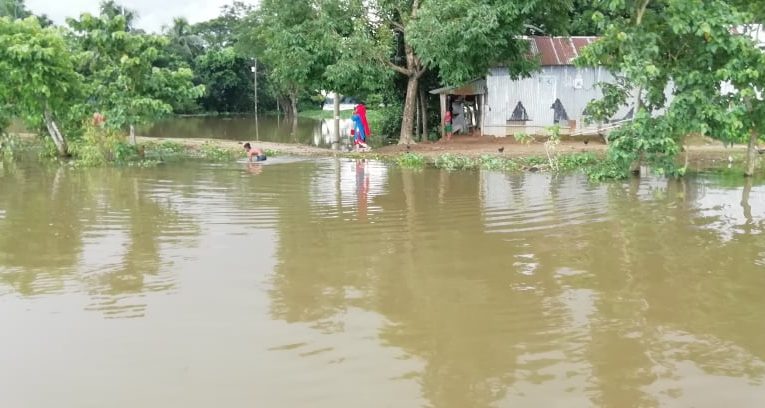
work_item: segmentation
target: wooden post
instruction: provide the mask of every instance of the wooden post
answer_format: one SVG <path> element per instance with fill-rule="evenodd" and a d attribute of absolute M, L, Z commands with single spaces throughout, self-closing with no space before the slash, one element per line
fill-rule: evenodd
<path fill-rule="evenodd" d="M 445 132 L 445 118 L 447 107 L 447 96 L 444 94 L 440 94 L 440 102 L 441 114 L 440 127 L 441 139 L 445 138 L 446 133 Z"/>
<path fill-rule="evenodd" d="M 485 126 L 485 120 L 486 114 L 485 116 L 486 106 L 486 94 L 482 94 L 480 99 L 481 103 L 480 110 L 480 118 L 481 136 L 482 138 L 485 134 L 484 128 Z"/>

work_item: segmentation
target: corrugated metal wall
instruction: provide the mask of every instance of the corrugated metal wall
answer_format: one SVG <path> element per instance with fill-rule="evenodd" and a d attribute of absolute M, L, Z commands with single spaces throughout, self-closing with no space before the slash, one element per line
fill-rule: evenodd
<path fill-rule="evenodd" d="M 506 69 L 500 68 L 492 69 L 487 79 L 487 93 L 488 99 L 484 132 L 488 135 L 503 136 L 521 132 L 532 133 L 543 132 L 545 127 L 554 125 L 554 112 L 551 107 L 556 99 L 560 99 L 570 120 L 576 120 L 577 127 L 583 126 L 583 113 L 589 101 L 602 97 L 601 89 L 595 85 L 600 82 L 614 82 L 614 77 L 603 68 L 579 68 L 572 66 L 546 66 L 528 78 L 513 80 Z M 525 128 L 516 128 L 508 127 L 508 120 L 519 100 L 524 106 L 530 119 Z M 620 118 L 629 112 L 629 108 L 625 108 L 616 116 Z M 562 128 L 568 123 L 561 123 Z M 574 85 L 581 83 L 580 88 Z"/>

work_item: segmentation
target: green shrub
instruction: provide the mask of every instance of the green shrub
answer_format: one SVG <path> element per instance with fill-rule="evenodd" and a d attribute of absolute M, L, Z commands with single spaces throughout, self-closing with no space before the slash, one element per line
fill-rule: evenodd
<path fill-rule="evenodd" d="M 593 153 L 589 152 L 583 153 L 575 153 L 562 155 L 558 157 L 559 171 L 569 171 L 584 168 L 595 165 L 599 161 L 597 156 Z"/>
<path fill-rule="evenodd" d="M 18 138 L 4 133 L 0 135 L 0 160 L 13 160 L 19 152 L 20 147 L 20 142 Z"/>
<path fill-rule="evenodd" d="M 479 163 L 477 161 L 465 156 L 461 156 L 453 154 L 447 153 L 437 157 L 434 164 L 437 168 L 444 169 L 449 171 L 467 169 L 471 169 L 476 168 Z"/>
<path fill-rule="evenodd" d="M 395 160 L 398 165 L 402 167 L 411 168 L 420 168 L 424 166 L 426 162 L 425 157 L 419 153 L 408 152 L 403 154 L 396 157 Z"/>
<path fill-rule="evenodd" d="M 534 137 L 524 132 L 520 132 L 513 135 L 514 139 L 518 142 L 524 144 L 529 144 L 533 142 L 534 141 Z"/>
<path fill-rule="evenodd" d="M 627 178 L 629 173 L 629 169 L 627 165 L 613 160 L 605 160 L 587 169 L 586 173 L 591 181 L 596 182 L 608 180 L 618 180 Z"/>
<path fill-rule="evenodd" d="M 202 158 L 213 161 L 226 161 L 235 160 L 241 154 L 239 150 L 230 149 L 221 147 L 209 142 L 206 142 L 200 147 L 199 152 Z"/>
<path fill-rule="evenodd" d="M 73 141 L 70 145 L 70 152 L 77 161 L 77 166 L 99 166 L 111 162 L 123 163 L 128 161 L 140 159 L 139 150 L 134 146 L 129 144 L 125 136 L 115 130 L 100 127 L 88 126 L 85 130 L 81 138 Z"/>
<path fill-rule="evenodd" d="M 514 170 L 518 169 L 518 165 L 514 161 L 493 155 L 486 154 L 481 156 L 478 160 L 478 162 L 481 168 L 487 170 Z"/>
<path fill-rule="evenodd" d="M 393 104 L 376 110 L 379 114 L 379 119 L 375 121 L 373 130 L 372 128 L 373 135 L 381 135 L 383 144 L 390 144 L 394 143 L 398 140 L 400 133 L 402 116 L 403 114 L 403 106 L 397 104 Z"/>
<path fill-rule="evenodd" d="M 161 162 L 166 161 L 180 160 L 189 156 L 188 149 L 182 144 L 172 141 L 163 141 L 161 142 L 148 142 L 143 144 L 144 150 L 144 156 L 145 160 Z"/>
<path fill-rule="evenodd" d="M 522 166 L 529 167 L 540 167 L 548 164 L 547 158 L 539 156 L 531 156 L 527 157 L 523 157 L 518 159 L 518 163 Z"/>

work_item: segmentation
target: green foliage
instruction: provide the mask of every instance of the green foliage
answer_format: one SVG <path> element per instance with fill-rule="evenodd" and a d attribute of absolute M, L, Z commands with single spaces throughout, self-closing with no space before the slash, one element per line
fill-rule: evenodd
<path fill-rule="evenodd" d="M 447 153 L 448 154 L 439 155 L 435 160 L 434 164 L 436 168 L 442 169 L 450 171 L 472 169 L 476 168 L 478 165 L 477 161 L 468 157 L 464 156 Z"/>
<path fill-rule="evenodd" d="M 594 153 L 588 152 L 580 153 L 567 154 L 558 156 L 558 166 L 560 171 L 569 171 L 581 169 L 585 169 L 591 166 L 597 165 L 600 161 L 598 157 Z"/>
<path fill-rule="evenodd" d="M 144 144 L 144 157 L 149 160 L 161 162 L 170 161 L 179 161 L 188 158 L 190 155 L 187 148 L 182 144 L 172 141 L 163 141 L 161 142 L 149 142 Z"/>
<path fill-rule="evenodd" d="M 585 65 L 599 65 L 623 74 L 624 80 L 618 84 L 604 87 L 604 98 L 588 106 L 588 115 L 598 122 L 610 120 L 619 107 L 635 103 L 635 120 L 610 135 L 609 158 L 618 170 L 644 162 L 659 173 L 681 175 L 685 170 L 677 167 L 674 160 L 684 137 L 691 133 L 708 135 L 728 143 L 746 142 L 752 133 L 762 135 L 765 130 L 765 105 L 757 98 L 758 90 L 765 89 L 765 78 L 760 67 L 765 66 L 765 56 L 748 36 L 735 32 L 731 29 L 753 21 L 753 14 L 743 13 L 735 6 L 743 7 L 749 2 L 666 0 L 640 1 L 612 1 L 612 8 L 620 14 L 629 14 L 631 19 L 617 18 L 606 20 L 603 15 L 599 16 L 605 34 L 602 39 L 586 49 L 578 62 Z M 672 89 L 673 99 L 667 100 L 664 92 Z M 756 6 L 745 10 L 757 12 Z"/>
<path fill-rule="evenodd" d="M 119 4 L 113 0 L 102 0 L 99 5 L 99 14 L 107 19 L 114 19 L 119 17 L 124 21 L 125 31 L 134 31 L 134 24 L 138 17 L 138 15 L 136 11 Z"/>
<path fill-rule="evenodd" d="M 482 169 L 487 170 L 496 170 L 501 171 L 518 170 L 520 165 L 509 159 L 504 158 L 494 155 L 481 155 L 478 160 L 478 164 Z"/>
<path fill-rule="evenodd" d="M 380 118 L 378 126 L 376 126 L 374 132 L 383 136 L 386 142 L 394 141 L 400 132 L 401 124 L 401 118 L 403 114 L 403 106 L 399 104 L 391 104 L 380 109 Z"/>
<path fill-rule="evenodd" d="M 235 159 L 241 156 L 241 150 L 235 149 L 224 148 L 210 142 L 205 142 L 199 149 L 199 153 L 202 158 L 207 160 L 214 161 L 230 161 Z"/>
<path fill-rule="evenodd" d="M 234 47 L 242 31 L 248 28 L 245 24 L 246 17 L 251 14 L 254 6 L 237 0 L 229 4 L 222 6 L 220 15 L 210 20 L 198 23 L 193 26 L 193 32 L 201 38 L 207 50 L 215 50 L 230 47 Z"/>
<path fill-rule="evenodd" d="M 539 168 L 549 163 L 547 157 L 535 156 L 527 156 L 529 157 L 524 157 L 517 159 L 518 163 L 523 167 L 531 168 L 532 167 Z"/>
<path fill-rule="evenodd" d="M 327 53 L 328 63 L 319 82 L 322 88 L 332 90 L 344 95 L 351 95 L 365 99 L 372 92 L 379 91 L 391 77 L 393 73 L 386 67 L 378 63 L 374 63 L 376 57 L 375 52 L 379 39 L 374 36 L 374 27 L 369 20 L 369 11 L 361 0 L 325 0 L 320 3 L 319 26 L 324 30 L 322 47 Z"/>
<path fill-rule="evenodd" d="M 408 152 L 401 155 L 397 156 L 395 160 L 398 165 L 402 167 L 411 168 L 420 168 L 425 166 L 426 162 L 425 157 L 420 154 L 412 152 Z"/>
<path fill-rule="evenodd" d="M 123 163 L 140 159 L 138 149 L 134 146 L 129 144 L 124 135 L 119 132 L 112 129 L 92 126 L 87 126 L 83 134 L 82 138 L 73 142 L 70 148 L 72 155 L 76 160 L 78 166 L 90 167 L 104 165 L 108 163 Z"/>
<path fill-rule="evenodd" d="M 183 63 L 187 66 L 191 66 L 194 59 L 204 52 L 204 44 L 201 36 L 195 33 L 192 27 L 185 18 L 178 17 L 173 19 L 172 25 L 164 29 L 164 36 L 169 40 L 165 50 L 177 57 Z"/>
<path fill-rule="evenodd" d="M 437 68 L 442 81 L 447 84 L 459 84 L 484 75 L 491 66 L 498 63 L 506 64 L 513 74 L 522 75 L 536 68 L 536 62 L 526 57 L 528 44 L 518 38 L 526 32 L 528 25 L 542 26 L 545 31 L 551 34 L 562 29 L 562 19 L 554 17 L 558 10 L 566 10 L 568 1 L 553 1 L 531 0 L 518 1 L 494 0 L 450 0 L 435 2 L 422 2 L 416 18 L 409 21 L 405 26 L 407 39 L 426 66 Z M 400 3 L 400 2 L 381 2 L 381 4 Z"/>
<path fill-rule="evenodd" d="M 556 171 L 560 170 L 559 169 L 559 164 L 558 160 L 557 147 L 560 142 L 560 126 L 556 124 L 556 125 L 546 128 L 546 131 L 548 135 L 548 140 L 544 144 L 544 145 L 550 168 Z"/>
<path fill-rule="evenodd" d="M 586 172 L 590 181 L 599 182 L 609 180 L 619 180 L 627 178 L 629 174 L 629 167 L 624 165 L 624 163 L 616 162 L 612 160 L 605 160 L 587 169 Z"/>
<path fill-rule="evenodd" d="M 81 77 L 75 72 L 73 57 L 60 31 L 53 28 L 42 28 L 35 17 L 14 21 L 5 17 L 0 19 L 0 76 L 0 106 L 5 117 L 16 116 L 24 119 L 30 129 L 41 129 L 43 122 L 43 114 L 47 109 L 53 116 L 68 117 L 70 105 L 80 97 Z"/>
<path fill-rule="evenodd" d="M 535 140 L 534 137 L 524 132 L 520 132 L 513 135 L 514 139 L 518 142 L 524 144 L 529 144 L 533 142 Z"/>
<path fill-rule="evenodd" d="M 287 95 L 295 102 L 302 91 L 316 89 L 329 61 L 329 51 L 326 47 L 325 32 L 317 9 L 310 0 L 299 0 L 287 2 L 276 0 L 262 0 L 259 9 L 248 18 L 249 29 L 241 33 L 237 47 L 244 53 L 257 56 L 259 60 L 270 67 L 269 76 L 271 82 L 280 94 Z"/>
<path fill-rule="evenodd" d="M 199 80 L 205 84 L 205 94 L 200 101 L 204 110 L 208 112 L 250 112 L 254 109 L 253 88 L 253 78 L 250 71 L 251 63 L 237 54 L 233 48 L 212 49 L 196 59 L 195 65 Z"/>
<path fill-rule="evenodd" d="M 15 156 L 18 152 L 20 142 L 17 137 L 10 135 L 4 134 L 0 134 L 0 161 L 4 160 L 9 161 L 13 160 Z"/>
<path fill-rule="evenodd" d="M 602 83 L 598 84 L 601 90 L 603 96 L 598 100 L 594 100 L 589 103 L 585 110 L 585 123 L 605 123 L 611 120 L 617 113 L 621 106 L 625 104 L 629 95 L 629 91 L 623 81 L 617 78 L 617 83 Z"/>
<path fill-rule="evenodd" d="M 86 98 L 74 108 L 81 118 L 88 116 L 94 112 L 100 112 L 107 117 L 107 126 L 123 130 L 129 125 L 148 123 L 172 112 L 174 104 L 179 105 L 203 95 L 204 87 L 192 85 L 193 72 L 187 68 L 174 69 L 157 67 L 156 63 L 168 40 L 160 36 L 143 34 L 130 31 L 128 18 L 120 14 L 112 16 L 105 13 L 98 17 L 83 13 L 78 20 L 69 19 L 68 24 L 72 32 L 72 39 L 78 53 L 78 72 L 88 79 L 84 88 Z"/>
<path fill-rule="evenodd" d="M 9 17 L 13 19 L 23 19 L 28 17 L 32 15 L 32 14 L 26 7 L 23 0 L 0 0 L 0 17 Z"/>

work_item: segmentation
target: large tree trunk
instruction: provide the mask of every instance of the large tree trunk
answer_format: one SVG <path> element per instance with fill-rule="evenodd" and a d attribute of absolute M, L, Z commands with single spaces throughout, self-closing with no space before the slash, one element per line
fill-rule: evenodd
<path fill-rule="evenodd" d="M 291 117 L 292 115 L 290 102 L 288 97 L 280 96 L 277 97 L 277 102 L 278 106 L 280 106 L 282 111 L 284 112 L 285 117 Z"/>
<path fill-rule="evenodd" d="M 135 133 L 135 129 L 134 125 L 130 125 L 130 129 L 129 127 L 130 133 L 130 142 L 133 146 L 137 145 L 137 141 Z"/>
<path fill-rule="evenodd" d="M 752 211 L 749 199 L 752 187 L 752 178 L 746 178 L 745 183 L 742 193 L 741 205 L 743 210 L 743 214 L 748 226 L 753 223 Z"/>
<path fill-rule="evenodd" d="M 422 142 L 421 131 L 421 121 L 420 96 L 418 92 L 415 111 L 416 109 L 415 118 L 415 123 L 414 134 L 417 139 L 418 142 Z"/>
<path fill-rule="evenodd" d="M 297 106 L 298 98 L 297 92 L 290 95 L 290 99 L 292 118 L 292 125 L 291 134 L 293 138 L 296 138 L 298 125 L 298 110 Z"/>
<path fill-rule="evenodd" d="M 44 113 L 44 118 L 47 129 L 57 149 L 58 153 L 60 157 L 68 157 L 68 147 L 66 141 L 60 131 L 53 118 L 52 114 L 49 109 L 46 109 Z"/>
<path fill-rule="evenodd" d="M 427 105 L 428 107 L 427 98 L 427 94 L 425 90 L 420 86 L 420 112 L 422 119 L 421 118 L 422 128 L 422 133 L 421 140 L 427 140 L 428 136 L 428 122 Z"/>
<path fill-rule="evenodd" d="M 758 155 L 757 146 L 758 135 L 756 131 L 751 131 L 748 145 L 747 154 L 745 176 L 752 177 L 754 174 L 757 162 Z"/>
<path fill-rule="evenodd" d="M 418 83 L 418 77 L 415 73 L 408 77 L 407 89 L 403 113 L 399 144 L 413 144 L 415 143 L 412 136 L 413 132 L 413 126 L 415 111 Z"/>

